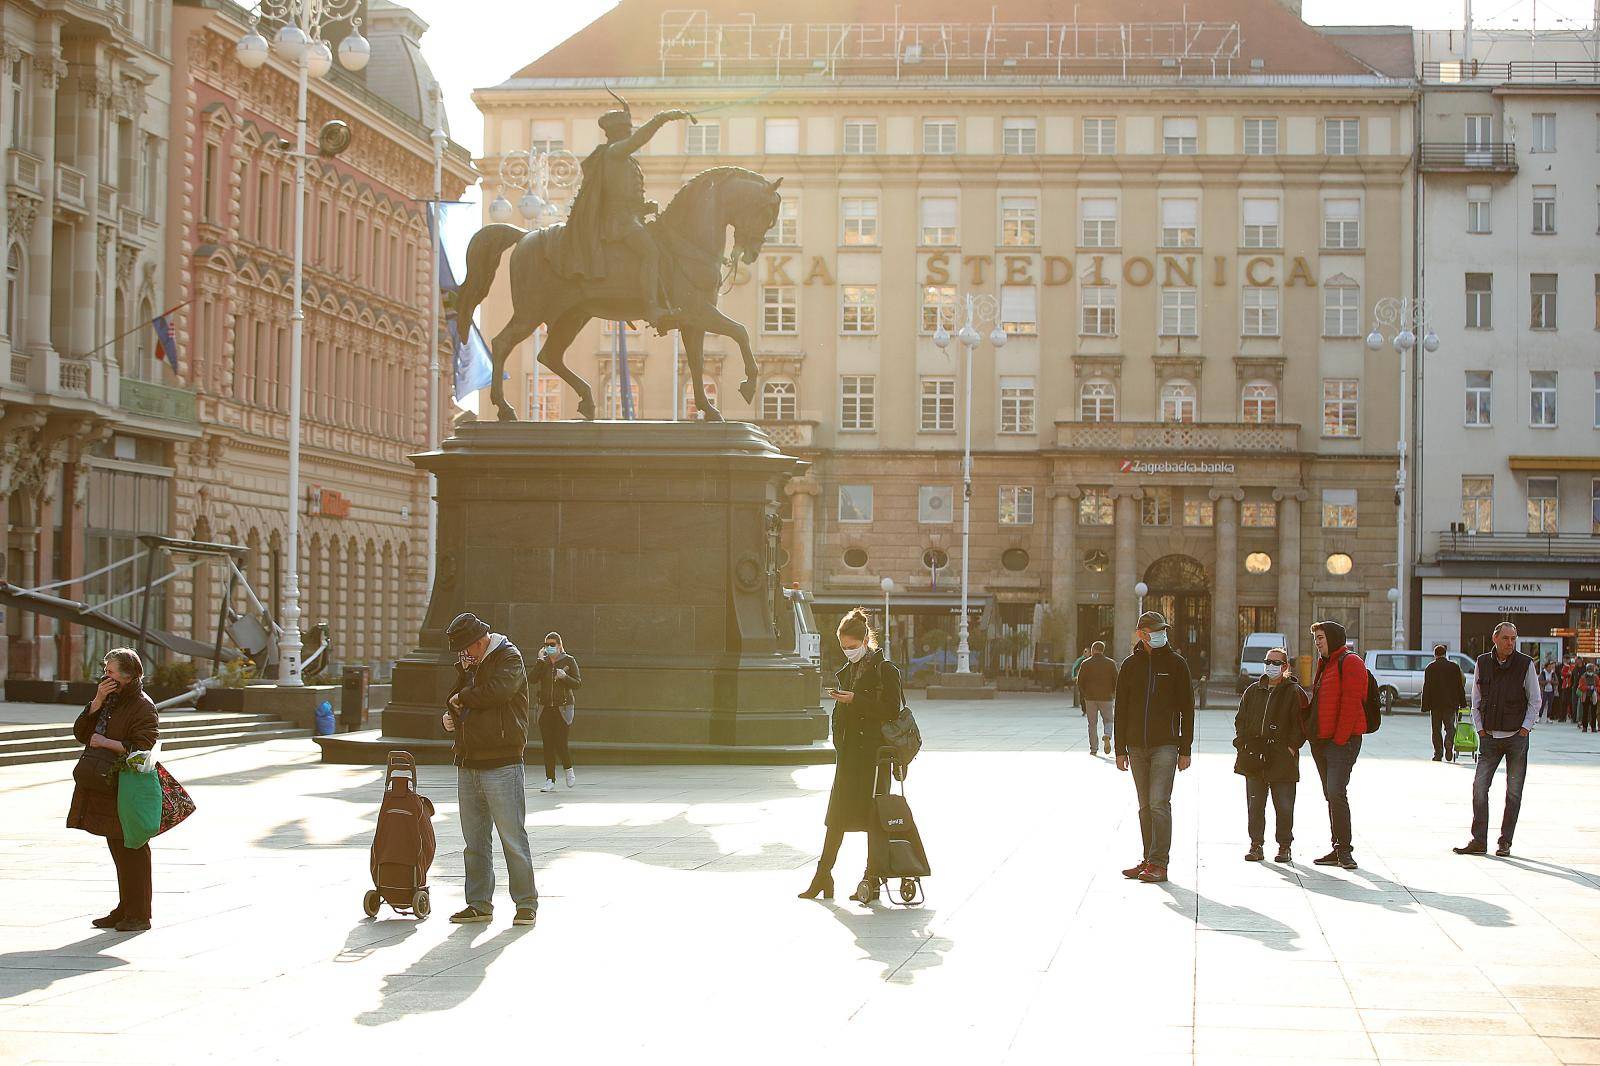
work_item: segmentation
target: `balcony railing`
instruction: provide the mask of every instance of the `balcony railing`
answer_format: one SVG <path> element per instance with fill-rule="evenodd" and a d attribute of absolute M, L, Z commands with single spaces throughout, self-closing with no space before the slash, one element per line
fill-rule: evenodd
<path fill-rule="evenodd" d="M 1503 560 L 1513 558 L 1534 558 L 1551 561 L 1600 562 L 1600 535 L 1587 535 L 1579 533 L 1465 532 L 1457 529 L 1438 532 L 1437 557 L 1442 560 Z"/>
<path fill-rule="evenodd" d="M 787 420 L 757 420 L 756 425 L 766 432 L 773 443 L 780 447 L 812 447 L 817 423 L 813 421 Z"/>
<path fill-rule="evenodd" d="M 1427 84 L 1490 83 L 1600 83 L 1600 62 L 1580 60 L 1520 60 L 1504 62 L 1481 62 L 1474 60 L 1425 61 L 1422 66 L 1423 82 Z"/>
<path fill-rule="evenodd" d="M 1155 423 L 1133 422 L 1056 422 L 1057 446 L 1080 451 L 1110 451 L 1122 453 L 1292 453 L 1298 450 L 1299 425 L 1279 423 Z"/>
<path fill-rule="evenodd" d="M 41 161 L 32 155 L 19 149 L 9 149 L 8 153 L 9 175 L 11 183 L 21 190 L 37 196 L 42 195 L 40 176 L 42 166 Z"/>
<path fill-rule="evenodd" d="M 73 359 L 64 357 L 59 360 L 58 369 L 59 390 L 63 393 L 88 396 L 90 390 L 91 376 L 89 362 L 84 359 Z"/>
<path fill-rule="evenodd" d="M 120 382 L 120 402 L 122 407 L 131 412 L 175 421 L 196 422 L 197 414 L 195 392 L 129 378 L 122 378 Z"/>
<path fill-rule="evenodd" d="M 117 192 L 114 187 L 103 185 L 98 188 L 97 211 L 102 219 L 109 222 L 115 217 Z"/>
<path fill-rule="evenodd" d="M 1438 142 L 1421 142 L 1418 147 L 1418 166 L 1425 171 L 1497 172 L 1514 173 L 1518 170 L 1515 144 L 1511 142 L 1461 143 Z"/>
<path fill-rule="evenodd" d="M 57 203 L 63 206 L 75 209 L 80 212 L 87 212 L 87 178 L 83 173 L 63 164 L 57 164 L 56 173 L 56 195 Z"/>

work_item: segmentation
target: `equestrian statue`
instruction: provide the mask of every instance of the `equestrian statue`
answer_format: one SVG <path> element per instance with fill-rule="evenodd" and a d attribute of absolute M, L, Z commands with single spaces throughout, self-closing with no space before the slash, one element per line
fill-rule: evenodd
<path fill-rule="evenodd" d="M 589 384 L 564 364 L 564 354 L 581 329 L 593 318 L 647 323 L 659 333 L 679 331 L 694 387 L 695 404 L 709 422 L 723 420 L 706 396 L 702 379 L 704 337 L 709 333 L 731 338 L 740 348 L 746 374 L 739 391 L 748 403 L 755 399 L 758 371 L 746 328 L 717 310 L 725 273 L 754 262 L 779 213 L 781 178 L 772 181 L 744 168 L 718 166 L 687 181 L 664 210 L 645 198 L 644 173 L 634 155 L 668 122 L 695 118 L 681 109 L 660 112 L 636 129 L 626 102 L 618 96 L 618 106 L 598 119 L 607 140 L 583 159 L 581 182 L 566 223 L 530 231 L 506 224 L 489 224 L 474 234 L 467 251 L 467 273 L 456 296 L 459 319 L 468 322 L 488 292 L 504 253 L 509 249 L 513 316 L 493 338 L 491 398 L 502 421 L 516 420 L 515 409 L 504 399 L 503 367 L 513 348 L 544 324 L 549 330 L 537 359 L 576 391 L 579 415 L 592 421 L 596 410 Z M 728 227 L 733 228 L 733 253 L 725 255 Z"/>

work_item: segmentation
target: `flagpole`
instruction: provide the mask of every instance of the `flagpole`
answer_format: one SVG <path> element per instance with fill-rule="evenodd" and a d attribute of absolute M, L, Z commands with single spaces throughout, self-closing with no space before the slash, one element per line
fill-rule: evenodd
<path fill-rule="evenodd" d="M 432 451 L 437 449 L 440 417 L 440 366 L 439 362 L 441 298 L 440 289 L 440 260 L 442 245 L 442 157 L 447 136 L 442 127 L 442 95 L 437 81 L 433 87 L 434 114 L 431 135 L 434 165 L 431 240 L 431 295 L 428 365 L 427 449 Z M 434 586 L 438 512 L 436 478 L 431 470 L 427 475 L 426 571 L 425 587 L 431 595 Z"/>
<path fill-rule="evenodd" d="M 156 321 L 169 316 L 174 312 L 196 301 L 194 297 L 164 311 L 148 320 L 143 321 L 138 325 L 85 353 L 83 359 L 91 356 L 146 328 L 153 326 Z"/>

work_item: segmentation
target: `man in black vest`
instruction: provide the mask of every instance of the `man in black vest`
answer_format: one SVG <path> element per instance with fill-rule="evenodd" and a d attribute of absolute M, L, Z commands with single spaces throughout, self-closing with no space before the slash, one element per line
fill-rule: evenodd
<path fill-rule="evenodd" d="M 1496 856 L 1510 857 L 1526 773 L 1530 736 L 1542 701 L 1536 661 L 1516 649 L 1517 629 L 1509 620 L 1498 623 L 1493 634 L 1493 650 L 1478 656 L 1470 693 L 1473 724 L 1479 733 L 1480 749 L 1473 788 L 1472 838 L 1467 845 L 1453 849 L 1459 855 L 1484 855 L 1487 851 L 1489 787 L 1502 758 L 1507 764 L 1506 798 Z"/>

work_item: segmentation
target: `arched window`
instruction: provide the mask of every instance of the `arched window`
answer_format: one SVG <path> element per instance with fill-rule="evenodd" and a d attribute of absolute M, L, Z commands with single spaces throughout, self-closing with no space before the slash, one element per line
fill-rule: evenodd
<path fill-rule="evenodd" d="M 695 420 L 699 417 L 699 411 L 695 404 L 694 385 L 692 380 L 685 383 L 684 400 L 684 419 Z M 718 386 L 714 380 L 705 380 L 704 385 L 704 392 L 709 403 L 716 405 L 718 401 Z"/>
<path fill-rule="evenodd" d="M 1116 396 L 1114 384 L 1105 380 L 1092 380 L 1084 384 L 1080 390 L 1080 419 L 1085 422 L 1111 422 L 1116 420 Z"/>
<path fill-rule="evenodd" d="M 1242 396 L 1242 420 L 1248 423 L 1273 423 L 1277 422 L 1278 404 L 1278 389 L 1275 383 L 1267 381 L 1252 381 L 1245 385 Z"/>
<path fill-rule="evenodd" d="M 793 382 L 781 378 L 763 382 L 762 393 L 762 419 L 768 421 L 796 420 L 797 416 L 797 392 Z"/>
<path fill-rule="evenodd" d="M 24 266 L 24 256 L 20 244 L 13 243 L 8 250 L 6 265 L 6 299 L 4 323 L 7 336 L 12 339 L 14 348 L 20 346 L 22 340 L 19 329 L 20 325 L 21 305 L 26 293 L 23 274 Z"/>
<path fill-rule="evenodd" d="M 1197 393 L 1194 384 L 1183 380 L 1166 382 L 1161 391 L 1161 422 L 1193 423 L 1197 419 Z"/>

